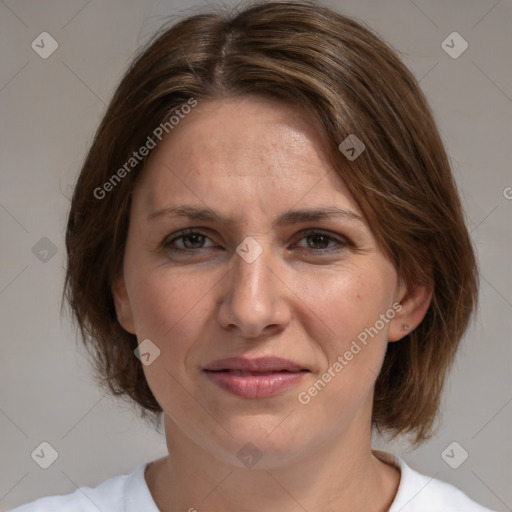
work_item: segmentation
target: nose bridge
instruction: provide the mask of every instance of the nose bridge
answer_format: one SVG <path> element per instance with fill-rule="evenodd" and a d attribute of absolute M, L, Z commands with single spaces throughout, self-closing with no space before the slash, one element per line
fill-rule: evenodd
<path fill-rule="evenodd" d="M 281 300 L 280 280 L 276 278 L 279 265 L 277 258 L 272 252 L 268 244 L 264 246 L 264 243 L 246 239 L 237 249 L 237 254 L 235 254 L 227 292 L 224 298 L 222 320 L 224 324 L 236 325 L 244 335 L 252 337 L 258 336 L 267 327 L 283 323 L 287 317 L 286 312 L 286 307 Z"/>
<path fill-rule="evenodd" d="M 261 302 L 260 307 L 263 305 L 263 302 L 272 301 L 273 295 L 272 291 L 273 285 L 273 278 L 272 267 L 276 265 L 269 246 L 264 247 L 262 242 L 257 242 L 252 238 L 243 242 L 237 249 L 237 254 L 235 258 L 232 277 L 233 281 L 233 288 L 232 293 L 235 294 L 237 299 L 242 299 L 253 300 L 257 302 Z"/>

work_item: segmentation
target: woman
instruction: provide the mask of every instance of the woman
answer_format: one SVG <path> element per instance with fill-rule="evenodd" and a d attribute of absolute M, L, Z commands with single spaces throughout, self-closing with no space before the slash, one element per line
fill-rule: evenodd
<path fill-rule="evenodd" d="M 476 304 L 478 279 L 474 255 L 447 157 L 424 95 L 410 72 L 382 40 L 356 22 L 311 2 L 256 3 L 233 15 L 215 13 L 193 16 L 164 30 L 136 59 L 114 94 L 85 162 L 73 196 L 66 237 L 68 256 L 66 295 L 96 366 L 98 377 L 115 395 L 131 397 L 146 418 L 164 421 L 169 456 L 137 467 L 132 474 L 113 477 L 94 489 L 84 487 L 66 496 L 45 497 L 15 510 L 20 512 L 77 510 L 128 511 L 407 511 L 489 511 L 454 487 L 415 472 L 399 458 L 371 448 L 372 427 L 391 438 L 408 433 L 415 445 L 431 437 L 445 377 Z"/>

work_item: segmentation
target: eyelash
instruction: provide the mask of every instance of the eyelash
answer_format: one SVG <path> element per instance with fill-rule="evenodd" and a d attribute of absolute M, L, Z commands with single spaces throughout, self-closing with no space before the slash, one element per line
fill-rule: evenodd
<path fill-rule="evenodd" d="M 302 234 L 301 240 L 313 236 L 323 236 L 329 242 L 335 242 L 341 247 L 337 248 L 311 249 L 303 247 L 299 249 L 312 251 L 317 254 L 324 254 L 338 252 L 354 245 L 349 240 L 343 237 L 336 237 L 326 232 L 319 230 L 308 230 Z M 199 235 L 206 238 L 210 238 L 207 235 L 195 229 L 187 229 L 174 234 L 164 239 L 160 246 L 160 250 L 177 253 L 190 253 L 197 252 L 203 249 L 209 249 L 207 248 L 202 248 L 192 249 L 172 247 L 172 244 L 179 240 L 195 235 Z"/>

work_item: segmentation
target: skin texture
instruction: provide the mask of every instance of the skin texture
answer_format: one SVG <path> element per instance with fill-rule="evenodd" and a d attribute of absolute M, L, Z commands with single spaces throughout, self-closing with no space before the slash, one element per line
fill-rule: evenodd
<path fill-rule="evenodd" d="M 123 270 L 112 287 L 119 323 L 141 341 L 149 338 L 160 350 L 160 356 L 144 370 L 150 388 L 165 413 L 166 440 L 170 455 L 149 465 L 145 477 L 153 497 L 161 511 L 189 510 L 294 511 L 386 511 L 394 499 L 400 478 L 399 471 L 376 458 L 371 451 L 371 415 L 374 384 L 381 367 L 388 341 L 397 342 L 407 334 L 404 323 L 412 329 L 420 323 L 432 298 L 424 287 L 402 285 L 392 263 L 380 249 L 356 201 L 328 160 L 319 130 L 311 119 L 295 108 L 272 100 L 250 97 L 201 101 L 154 150 L 134 191 Z M 236 356 L 257 357 L 266 355 L 287 358 L 310 370 L 297 385 L 269 398 L 237 397 L 214 384 L 201 369 L 216 359 Z M 306 406 L 298 402 L 298 393 L 306 391 L 351 345 L 356 336 L 377 321 L 395 302 L 403 307 Z M 289 210 L 336 206 L 360 215 L 360 221 L 342 216 L 275 227 L 272 220 Z M 208 207 L 230 220 L 229 224 L 174 216 L 171 212 L 148 218 L 151 213 L 180 204 Z M 264 250 L 256 260 L 248 264 L 235 250 L 250 235 Z M 263 457 L 250 469 L 236 454 L 247 443 L 254 444 Z M 201 235 L 175 239 L 185 228 L 195 228 Z M 310 229 L 320 230 L 332 239 L 304 232 Z M 165 239 L 168 247 L 158 250 Z"/>

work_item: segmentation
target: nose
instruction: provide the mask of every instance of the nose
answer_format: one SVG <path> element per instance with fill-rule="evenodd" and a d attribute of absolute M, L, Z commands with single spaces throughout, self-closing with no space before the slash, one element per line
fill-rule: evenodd
<path fill-rule="evenodd" d="M 282 266 L 270 249 L 264 248 L 263 253 L 250 263 L 235 252 L 233 265 L 230 271 L 225 277 L 222 301 L 218 314 L 218 321 L 223 328 L 232 332 L 243 338 L 256 338 L 278 333 L 286 327 L 291 318 L 289 299 L 292 293 L 286 283 Z"/>

